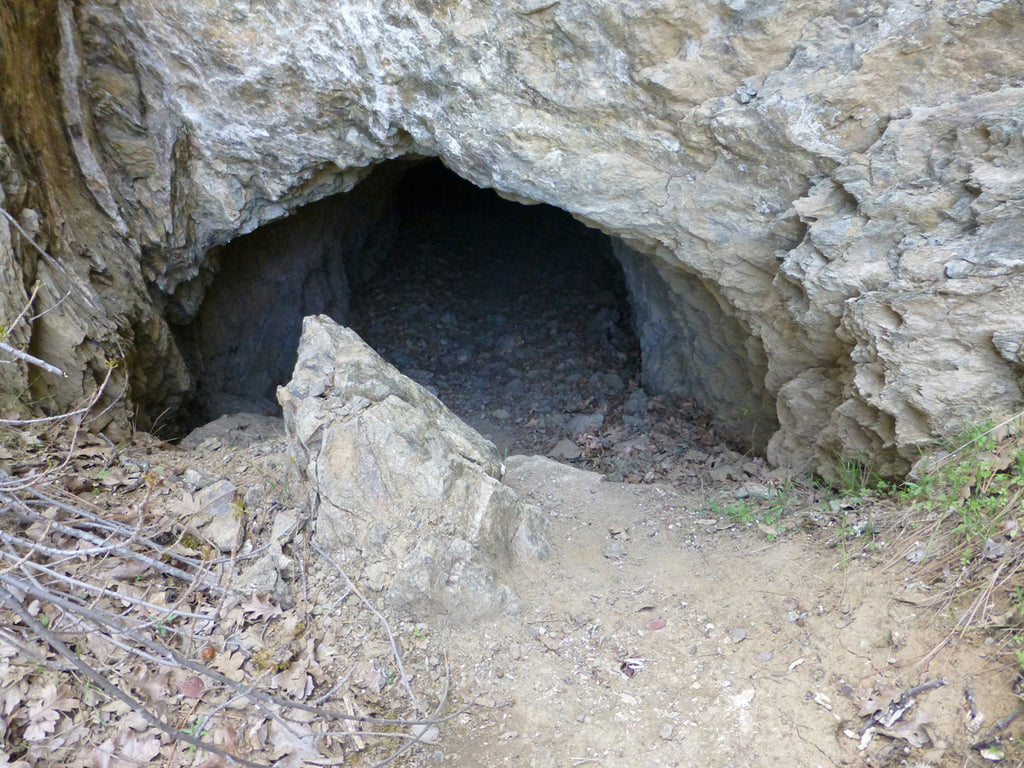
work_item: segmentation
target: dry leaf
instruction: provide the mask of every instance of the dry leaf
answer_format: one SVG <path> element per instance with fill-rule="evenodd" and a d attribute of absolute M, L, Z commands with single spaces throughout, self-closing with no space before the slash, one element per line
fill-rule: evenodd
<path fill-rule="evenodd" d="M 103 486 L 110 487 L 114 487 L 127 484 L 128 480 L 127 472 L 121 466 L 114 469 L 100 473 L 100 482 Z"/>
<path fill-rule="evenodd" d="M 147 703 L 153 704 L 163 702 L 167 697 L 170 691 L 170 671 L 159 673 L 152 673 L 146 666 L 140 666 L 133 676 L 139 689 Z"/>
<path fill-rule="evenodd" d="M 270 679 L 273 686 L 286 692 L 293 698 L 301 701 L 312 692 L 314 686 L 312 678 L 302 669 L 297 665 L 278 673 Z"/>
<path fill-rule="evenodd" d="M 292 755 L 315 759 L 322 757 L 314 745 L 314 733 L 307 725 L 288 720 L 288 728 L 276 720 L 269 722 L 271 744 L 275 747 L 274 753 L 275 759 L 288 755 Z"/>
<path fill-rule="evenodd" d="M 59 693 L 55 684 L 51 683 L 43 687 L 40 700 L 32 703 L 28 709 L 29 724 L 24 733 L 24 739 L 31 741 L 40 740 L 53 731 L 61 713 L 79 708 L 79 701 L 74 698 L 62 696 L 63 690 Z"/>
<path fill-rule="evenodd" d="M 989 560 L 995 560 L 1005 555 L 1007 550 L 1006 543 L 1002 541 L 996 541 L 991 538 L 988 538 L 982 548 L 981 553 L 982 557 Z"/>
<path fill-rule="evenodd" d="M 121 580 L 128 580 L 136 578 L 149 570 L 149 566 L 141 561 L 133 560 L 127 560 L 121 562 L 114 567 L 104 572 L 109 578 Z"/>
<path fill-rule="evenodd" d="M 178 684 L 178 692 L 187 698 L 198 699 L 202 696 L 205 690 L 205 686 L 203 680 L 200 676 L 193 676 L 183 681 Z"/>
<path fill-rule="evenodd" d="M 191 517 L 196 515 L 202 512 L 203 506 L 197 495 L 190 494 L 185 492 L 179 500 L 172 502 L 169 506 L 171 512 Z"/>
<path fill-rule="evenodd" d="M 217 657 L 210 666 L 233 680 L 240 681 L 244 678 L 244 673 L 240 670 L 245 661 L 245 657 L 243 653 L 239 652 L 233 653 L 226 651 L 217 656 Z"/>
<path fill-rule="evenodd" d="M 283 612 L 280 607 L 271 603 L 268 597 L 264 596 L 252 596 L 241 604 L 245 615 L 250 615 L 255 619 L 267 619 L 275 617 Z"/>
<path fill-rule="evenodd" d="M 918 711 L 911 719 L 905 722 L 901 722 L 891 728 L 879 730 L 883 734 L 891 737 L 904 739 L 912 748 L 922 748 L 931 742 L 931 738 L 925 726 L 932 721 L 930 717 L 926 712 Z"/>
<path fill-rule="evenodd" d="M 139 734 L 129 731 L 119 735 L 116 740 L 108 739 L 92 750 L 90 763 L 95 768 L 135 768 L 148 764 L 160 753 L 160 741 L 158 737 Z"/>

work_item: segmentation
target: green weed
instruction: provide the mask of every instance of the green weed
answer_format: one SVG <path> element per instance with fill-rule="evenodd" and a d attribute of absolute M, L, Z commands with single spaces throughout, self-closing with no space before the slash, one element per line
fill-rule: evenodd
<path fill-rule="evenodd" d="M 851 496 L 861 496 L 867 491 L 877 490 L 886 484 L 872 467 L 870 460 L 865 457 L 857 458 L 844 457 L 836 453 L 833 465 L 833 471 L 837 479 L 836 490 L 841 493 Z"/>

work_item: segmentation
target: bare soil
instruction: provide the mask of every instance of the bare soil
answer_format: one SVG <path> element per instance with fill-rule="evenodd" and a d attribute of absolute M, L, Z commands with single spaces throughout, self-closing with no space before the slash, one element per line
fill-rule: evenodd
<path fill-rule="evenodd" d="M 742 523 L 722 511 L 745 483 L 707 480 L 703 485 L 626 484 L 542 457 L 509 457 L 506 481 L 548 521 L 550 558 L 520 565 L 512 576 L 522 602 L 521 612 L 466 626 L 431 625 L 388 615 L 387 606 L 363 584 L 357 587 L 387 619 L 404 663 L 403 684 L 384 625 L 353 593 L 325 589 L 334 568 L 307 550 L 301 530 L 284 545 L 284 593 L 221 606 L 223 619 L 195 634 L 191 647 L 197 659 L 209 647 L 212 667 L 280 694 L 362 715 L 405 718 L 448 717 L 395 764 L 413 766 L 764 766 L 961 766 L 991 764 L 970 748 L 996 721 L 1017 710 L 1016 671 L 1004 648 L 980 631 L 950 638 L 951 621 L 927 603 L 933 590 L 886 537 L 855 537 L 872 517 L 877 528 L 894 510 L 882 500 L 828 499 L 811 486 L 790 485 L 781 517 L 770 526 Z M 245 553 L 268 543 L 276 519 L 302 515 L 305 493 L 277 421 L 231 417 L 197 433 L 183 450 L 140 435 L 131 446 L 114 447 L 89 439 L 77 449 L 64 482 L 95 511 L 129 517 L 142 511 L 172 530 L 187 530 L 194 483 L 228 479 L 245 501 Z M 57 677 L 5 645 L 6 754 L 26 765 L 115 765 L 95 750 L 125 748 L 127 733 L 152 745 L 149 755 L 167 765 L 225 765 L 183 749 L 63 673 Z M 288 721 L 303 737 L 285 736 L 265 712 L 225 705 L 231 697 L 212 686 L 195 697 L 189 670 L 148 671 L 127 663 L 118 668 L 128 690 L 162 690 L 153 705 L 180 728 L 207 712 L 220 712 L 208 733 L 256 760 L 276 760 L 279 766 L 374 765 L 403 743 L 315 720 Z M 65 709 L 54 713 L 53 733 L 33 732 L 23 724 L 59 691 Z M 46 458 L 41 449 L 5 452 L 5 470 L 15 477 Z M 1019 723 L 1002 734 L 1002 765 L 1020 765 Z M 870 713 L 885 714 L 908 691 L 941 680 L 942 684 L 909 696 L 885 728 Z M 253 560 L 242 557 L 222 567 L 227 578 L 244 570 Z M 145 582 L 147 600 L 162 594 L 158 582 Z M 63 620 L 43 606 L 55 627 Z"/>
<path fill-rule="evenodd" d="M 972 765 L 984 762 L 967 748 L 978 737 L 964 726 L 969 719 L 965 690 L 969 688 L 990 723 L 1019 706 L 1007 683 L 1013 676 L 982 638 L 961 639 L 930 656 L 949 632 L 941 616 L 916 605 L 928 591 L 904 568 L 885 569 L 870 559 L 825 544 L 831 531 L 817 528 L 768 542 L 759 530 L 743 530 L 708 511 L 706 498 L 677 488 L 604 483 L 600 477 L 534 458 L 517 464 L 509 482 L 548 514 L 553 552 L 550 560 L 525 569 L 520 583 L 526 611 L 491 625 L 447 630 L 444 635 L 469 710 L 447 729 L 439 752 L 419 758 L 416 766 L 440 759 L 459 766 L 695 766 Z M 904 739 L 862 734 L 862 712 L 873 691 L 901 691 L 940 678 L 946 684 L 913 697 L 917 706 L 894 727 L 897 731 L 916 715 L 927 714 L 927 744 L 914 749 Z M 621 542 L 625 554 L 612 558 L 605 555 L 611 542 Z"/>

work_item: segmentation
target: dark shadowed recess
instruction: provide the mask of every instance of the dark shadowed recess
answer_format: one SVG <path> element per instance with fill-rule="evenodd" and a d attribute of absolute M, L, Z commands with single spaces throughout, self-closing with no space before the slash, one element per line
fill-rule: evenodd
<path fill-rule="evenodd" d="M 303 315 L 323 313 L 353 328 L 386 359 L 435 393 L 458 414 L 510 451 L 545 450 L 572 430 L 596 431 L 605 415 L 641 397 L 639 344 L 633 334 L 625 281 L 608 237 L 550 206 L 517 204 L 462 180 L 434 161 L 386 164 L 349 193 L 319 201 L 209 253 L 202 300 L 193 316 L 176 326 L 176 337 L 196 381 L 195 391 L 181 411 L 181 432 L 224 414 L 240 411 L 276 414 L 275 387 L 291 378 Z"/>

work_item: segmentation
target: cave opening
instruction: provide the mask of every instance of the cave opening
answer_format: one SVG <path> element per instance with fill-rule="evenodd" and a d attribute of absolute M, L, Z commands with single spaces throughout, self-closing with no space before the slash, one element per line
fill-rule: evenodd
<path fill-rule="evenodd" d="M 554 453 L 561 458 L 578 458 L 583 449 L 572 441 L 583 435 L 598 435 L 620 417 L 630 398 L 635 412 L 645 396 L 640 387 L 640 347 L 633 332 L 625 280 L 609 237 L 551 206 L 514 203 L 464 181 L 434 161 L 409 169 L 396 191 L 394 206 L 400 223 L 388 254 L 370 279 L 355 284 L 347 324 L 395 366 L 433 391 L 459 416 L 507 452 Z"/>
<path fill-rule="evenodd" d="M 457 414 L 507 452 L 541 452 L 572 460 L 607 451 L 606 433 L 627 423 L 639 428 L 650 401 L 641 384 L 640 346 L 634 334 L 627 285 L 610 237 L 579 222 L 555 207 L 512 202 L 459 178 L 437 161 L 387 163 L 348 193 L 322 200 L 210 252 L 206 270 L 191 288 L 203 296 L 192 317 L 176 326 L 176 337 L 197 383 L 193 395 L 181 410 L 185 431 L 227 413 L 245 411 L 276 415 L 275 387 L 291 378 L 303 316 L 322 312 L 351 327 L 394 366 L 430 389 Z"/>

